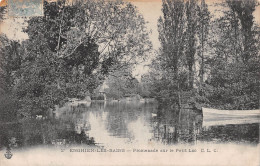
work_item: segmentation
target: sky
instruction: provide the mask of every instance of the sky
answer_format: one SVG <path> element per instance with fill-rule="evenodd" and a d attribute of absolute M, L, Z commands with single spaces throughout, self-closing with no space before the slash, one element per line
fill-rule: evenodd
<path fill-rule="evenodd" d="M 128 0 L 130 1 L 136 6 L 139 11 L 144 17 L 144 19 L 148 22 L 147 25 L 148 31 L 151 30 L 150 37 L 150 39 L 153 45 L 153 49 L 158 50 L 159 46 L 160 48 L 160 43 L 158 37 L 157 22 L 159 18 L 162 14 L 161 10 L 162 6 L 162 1 L 160 0 Z M 27 35 L 26 34 L 21 32 L 23 25 L 24 27 L 24 23 L 23 19 L 19 19 L 9 18 L 0 26 L 0 32 L 6 33 L 8 37 L 12 39 L 26 39 Z M 140 79 L 142 74 L 146 73 L 149 71 L 149 67 L 145 66 L 150 63 L 153 56 L 154 58 L 154 54 L 151 54 L 150 58 L 148 58 L 146 62 L 135 66 L 135 68 L 133 72 L 133 75 Z M 209 9 L 212 13 L 216 8 L 217 7 L 213 7 L 213 2 L 218 2 L 221 0 L 206 0 L 206 2 L 209 6 Z M 254 15 L 257 23 L 260 24 L 260 7 L 259 5 L 254 13 Z M 260 4 L 260 0 L 258 0 L 259 2 Z"/>
<path fill-rule="evenodd" d="M 162 12 L 161 13 L 162 2 L 160 1 L 154 1 L 152 2 L 133 2 L 133 3 L 137 8 L 142 15 L 143 15 L 144 19 L 148 22 L 147 25 L 148 30 L 151 30 L 150 37 L 153 47 L 153 49 L 157 50 L 160 46 L 160 43 L 158 37 L 159 36 L 157 28 L 157 22 Z M 141 75 L 146 73 L 149 71 L 149 67 L 146 65 L 149 64 L 154 56 L 155 55 L 150 55 L 152 56 L 148 57 L 147 61 L 138 65 L 136 65 L 134 71 L 133 69 L 133 74 L 140 82 L 141 76 Z"/>

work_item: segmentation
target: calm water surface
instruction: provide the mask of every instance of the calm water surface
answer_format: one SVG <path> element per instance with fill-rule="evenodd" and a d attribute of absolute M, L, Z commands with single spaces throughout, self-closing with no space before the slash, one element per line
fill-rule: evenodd
<path fill-rule="evenodd" d="M 225 124 L 217 126 L 203 126 L 203 116 L 201 112 L 186 110 L 179 113 L 171 109 L 164 108 L 155 103 L 127 102 L 107 102 L 97 101 L 86 104 L 82 104 L 77 106 L 68 104 L 54 112 L 53 112 L 42 118 L 27 120 L 17 123 L 1 124 L 0 129 L 0 148 L 2 149 L 8 146 L 15 148 L 28 148 L 36 146 L 70 146 L 77 145 L 100 146 L 108 147 L 111 146 L 118 147 L 140 145 L 163 145 L 190 144 L 192 145 L 200 143 L 235 143 L 239 144 L 243 143 L 255 145 L 259 144 L 259 124 L 243 124 L 235 125 L 231 124 L 227 125 Z"/>

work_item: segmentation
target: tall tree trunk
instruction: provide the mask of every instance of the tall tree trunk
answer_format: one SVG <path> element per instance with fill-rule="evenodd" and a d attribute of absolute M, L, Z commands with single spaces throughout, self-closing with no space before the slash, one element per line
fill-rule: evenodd
<path fill-rule="evenodd" d="M 202 88 L 202 85 L 204 81 L 204 33 L 203 35 L 204 31 L 204 25 L 202 25 L 201 30 L 201 59 L 200 74 L 200 88 L 202 91 L 203 86 Z"/>
<path fill-rule="evenodd" d="M 201 11 L 200 18 L 201 16 L 200 21 L 201 27 L 200 25 L 201 41 L 201 45 L 200 56 L 201 60 L 199 76 L 200 80 L 200 91 L 203 91 L 204 76 L 205 72 L 205 62 L 204 51 L 206 36 L 208 32 L 206 26 L 208 26 L 206 21 L 210 21 L 206 19 L 209 17 L 207 11 L 208 11 L 207 7 L 205 3 L 205 0 L 201 0 Z"/>
<path fill-rule="evenodd" d="M 189 67 L 189 89 L 192 90 L 193 88 L 194 79 L 193 74 L 193 69 L 192 71 L 193 67 L 192 66 L 194 65 L 190 66 Z"/>

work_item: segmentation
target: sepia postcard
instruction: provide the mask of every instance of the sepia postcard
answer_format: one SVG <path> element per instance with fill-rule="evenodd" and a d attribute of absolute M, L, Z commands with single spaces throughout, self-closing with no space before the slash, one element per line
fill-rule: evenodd
<path fill-rule="evenodd" d="M 260 166 L 260 0 L 255 0 L 0 0 L 0 166 L 60 166 L 107 165 L 147 165 L 151 166 L 166 165 L 189 166 Z"/>

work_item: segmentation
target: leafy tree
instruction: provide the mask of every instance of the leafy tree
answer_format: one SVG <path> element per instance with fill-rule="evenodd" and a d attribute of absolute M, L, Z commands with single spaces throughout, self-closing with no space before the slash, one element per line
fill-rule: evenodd
<path fill-rule="evenodd" d="M 168 89 L 169 96 L 173 96 L 174 101 L 172 101 L 176 103 L 180 106 L 180 93 L 182 82 L 182 78 L 187 78 L 180 76 L 187 72 L 182 67 L 186 65 L 183 60 L 184 59 L 185 31 L 185 5 L 184 1 L 180 0 L 171 1 L 169 0 L 163 0 L 163 9 L 162 7 L 163 17 L 159 17 L 158 23 L 159 39 L 161 43 L 161 54 L 158 59 L 162 67 L 163 65 L 163 70 L 165 70 L 165 74 L 161 74 L 161 78 L 165 85 L 165 89 Z"/>
<path fill-rule="evenodd" d="M 12 90 L 12 89 L 14 85 L 17 81 L 16 76 L 20 68 L 21 62 L 21 52 L 20 45 L 17 41 L 9 40 L 4 34 L 0 34 L 0 121 L 11 121 L 16 119 L 16 115 L 18 107 L 18 103 L 17 98 L 13 95 Z"/>
<path fill-rule="evenodd" d="M 200 1 L 200 5 L 197 1 L 186 1 L 185 6 L 183 1 L 163 1 L 163 10 L 164 17 L 159 19 L 158 23 L 159 31 L 159 37 L 162 46 L 160 50 L 159 55 L 153 64 L 153 92 L 158 98 L 162 98 L 161 103 L 166 99 L 171 103 L 176 103 L 180 106 L 186 103 L 205 104 L 209 106 L 227 109 L 252 109 L 259 108 L 259 80 L 260 69 L 259 66 L 259 36 L 259 26 L 254 23 L 253 13 L 257 4 L 256 1 L 251 0 L 247 2 L 228 0 L 222 4 L 222 8 L 223 16 L 212 21 L 207 5 L 204 0 Z M 192 95 L 189 99 L 185 99 L 186 94 L 189 90 Z M 198 78 L 196 74 L 196 64 L 199 68 Z M 193 86 L 193 82 L 198 83 L 199 86 Z"/>
<path fill-rule="evenodd" d="M 208 85 L 211 89 L 211 93 L 209 96 L 210 101 L 213 106 L 228 109 L 252 109 L 259 108 L 259 76 L 260 72 L 259 63 L 259 44 L 255 41 L 259 40 L 259 30 L 257 25 L 254 25 L 254 18 L 252 14 L 255 8 L 256 3 L 253 1 L 249 1 L 245 3 L 241 1 L 226 1 L 225 5 L 226 5 L 228 10 L 224 12 L 224 16 L 218 19 L 218 23 L 214 23 L 218 26 L 215 33 L 216 33 L 217 39 L 212 49 L 215 50 L 215 56 L 211 58 L 211 71 Z"/>
<path fill-rule="evenodd" d="M 207 4 L 206 5 L 205 0 L 201 0 L 201 4 L 198 7 L 198 19 L 199 17 L 198 26 L 198 36 L 199 40 L 198 53 L 198 58 L 200 66 L 199 73 L 200 90 L 202 90 L 203 87 L 202 86 L 204 82 L 205 72 L 205 63 L 206 56 L 205 58 L 206 47 L 208 43 L 208 39 L 210 24 L 210 15 Z"/>
<path fill-rule="evenodd" d="M 197 52 L 196 46 L 197 42 L 196 44 L 197 39 L 196 38 L 198 22 L 197 11 L 198 6 L 196 0 L 190 0 L 186 2 L 186 14 L 187 20 L 186 37 L 186 49 L 185 51 L 187 64 L 189 73 L 188 76 L 189 88 L 192 89 L 193 89 L 194 77 L 194 72 L 195 58 L 196 50 Z"/>
<path fill-rule="evenodd" d="M 158 21 L 159 35 L 159 39 L 162 45 L 162 51 L 165 63 L 168 62 L 170 63 L 165 64 L 168 68 L 172 69 L 175 73 L 178 73 L 179 65 L 181 56 L 183 56 L 184 44 L 185 39 L 184 36 L 185 21 L 184 12 L 184 2 L 180 0 L 173 1 L 165 0 L 163 2 L 163 17 L 160 17 Z"/>
<path fill-rule="evenodd" d="M 102 84 L 104 79 L 111 71 L 136 64 L 140 58 L 145 58 L 151 48 L 151 44 L 146 31 L 145 22 L 142 16 L 138 12 L 135 6 L 130 3 L 119 1 L 102 1 L 82 0 L 74 2 L 60 0 L 56 2 L 50 2 L 44 1 L 44 16 L 32 17 L 27 21 L 28 25 L 24 30 L 28 35 L 29 39 L 21 43 L 18 50 L 19 60 L 7 64 L 6 70 L 10 68 L 10 74 L 17 70 L 17 72 L 12 90 L 21 102 L 21 109 L 26 112 L 34 113 L 39 112 L 44 112 L 55 105 L 61 104 L 65 102 L 67 97 L 83 97 L 90 94 L 98 85 Z M 3 58 L 14 58 L 13 53 L 8 52 L 8 48 L 5 48 L 6 56 Z M 12 63 L 20 63 L 19 65 L 14 64 L 15 67 L 19 66 L 19 69 L 12 69 Z M 16 51 L 13 48 L 9 50 Z"/>
<path fill-rule="evenodd" d="M 242 59 L 244 63 L 247 63 L 248 62 L 250 58 L 254 57 L 258 52 L 256 50 L 256 45 L 255 43 L 257 42 L 255 38 L 254 39 L 255 33 L 253 29 L 254 21 L 253 11 L 254 13 L 257 3 L 257 1 L 255 0 L 241 1 L 227 0 L 228 7 L 236 14 L 241 24 L 241 29 L 243 38 L 242 41 L 243 46 L 242 55 Z"/>
<path fill-rule="evenodd" d="M 124 68 L 124 70 L 117 71 L 112 74 L 112 73 L 107 77 L 106 81 L 105 81 L 108 87 L 105 91 L 108 98 L 120 99 L 126 95 L 131 94 L 139 94 L 140 92 L 138 91 L 139 87 L 139 83 L 137 79 L 132 76 L 131 70 L 127 69 L 129 68 Z"/>
<path fill-rule="evenodd" d="M 0 9 L 0 24 L 5 18 L 6 10 L 6 6 L 1 6 Z"/>
<path fill-rule="evenodd" d="M 138 90 L 140 95 L 143 97 L 147 97 L 149 98 L 153 97 L 152 94 L 153 89 L 152 88 L 152 82 L 153 84 L 152 80 L 153 81 L 151 77 L 151 74 L 145 74 L 143 75 L 142 75 L 140 83 L 139 90 Z"/>

